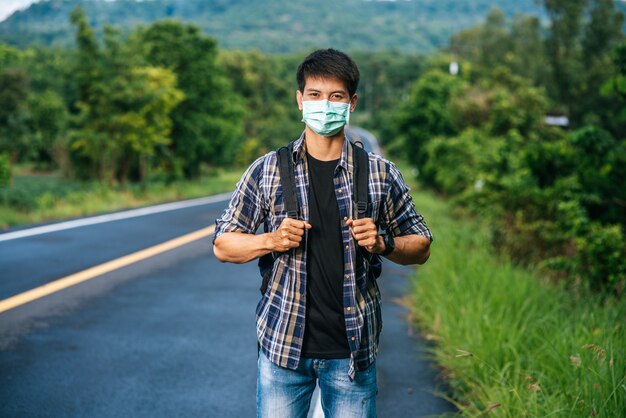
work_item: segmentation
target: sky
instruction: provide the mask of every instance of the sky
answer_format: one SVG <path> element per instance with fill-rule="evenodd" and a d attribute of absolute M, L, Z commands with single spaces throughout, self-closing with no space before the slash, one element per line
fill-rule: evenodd
<path fill-rule="evenodd" d="M 3 21 L 5 19 L 15 11 L 21 9 L 27 8 L 27 7 L 36 0 L 0 0 L 0 21 Z"/>

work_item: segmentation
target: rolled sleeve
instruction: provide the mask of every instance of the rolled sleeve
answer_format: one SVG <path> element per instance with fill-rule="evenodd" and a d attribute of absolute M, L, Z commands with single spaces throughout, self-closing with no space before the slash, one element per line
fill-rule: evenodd
<path fill-rule="evenodd" d="M 260 183 L 262 175 L 264 157 L 261 157 L 251 164 L 237 184 L 236 188 L 231 197 L 230 203 L 221 216 L 216 221 L 216 227 L 213 241 L 222 234 L 228 232 L 232 232 L 255 233 L 263 218 L 263 199 L 260 192 Z"/>
<path fill-rule="evenodd" d="M 422 215 L 417 212 L 410 194 L 410 190 L 397 167 L 392 163 L 390 163 L 389 172 L 390 183 L 389 192 L 386 197 L 385 204 L 385 211 L 388 228 L 390 233 L 394 236 L 401 236 L 413 234 L 421 235 L 433 240 L 432 233 L 426 224 Z"/>

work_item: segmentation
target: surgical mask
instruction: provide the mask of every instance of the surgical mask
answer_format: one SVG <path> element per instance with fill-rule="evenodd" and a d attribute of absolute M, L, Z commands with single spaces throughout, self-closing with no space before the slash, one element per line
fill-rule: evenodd
<path fill-rule="evenodd" d="M 303 111 L 303 122 L 316 133 L 322 136 L 332 136 L 336 134 L 349 122 L 350 108 L 350 103 L 338 102 L 334 102 L 326 100 L 315 100 L 311 101 L 302 101 Z"/>

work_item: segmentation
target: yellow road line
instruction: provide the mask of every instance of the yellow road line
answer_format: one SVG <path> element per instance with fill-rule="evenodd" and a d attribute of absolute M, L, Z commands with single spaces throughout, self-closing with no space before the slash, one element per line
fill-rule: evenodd
<path fill-rule="evenodd" d="M 181 246 L 206 237 L 214 233 L 215 226 L 210 226 L 148 248 L 90 268 L 54 281 L 6 299 L 0 302 L 0 313 L 7 311 L 14 308 L 83 282 L 112 271 L 140 261 Z"/>

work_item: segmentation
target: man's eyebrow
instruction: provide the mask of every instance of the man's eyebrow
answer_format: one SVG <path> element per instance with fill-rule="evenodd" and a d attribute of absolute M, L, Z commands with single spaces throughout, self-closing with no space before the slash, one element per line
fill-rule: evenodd
<path fill-rule="evenodd" d="M 330 94 L 340 93 L 343 94 L 347 94 L 347 90 L 343 89 L 340 89 L 332 91 L 331 90 Z M 321 92 L 321 90 L 314 88 L 305 88 L 305 92 Z"/>

